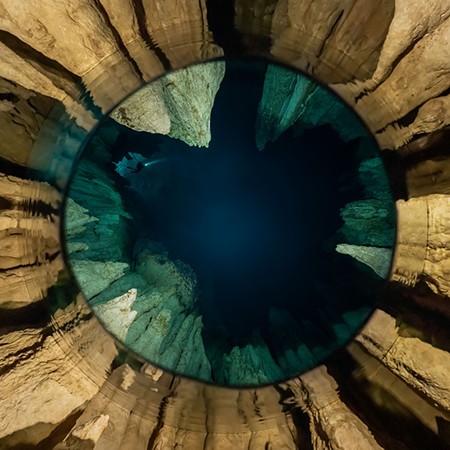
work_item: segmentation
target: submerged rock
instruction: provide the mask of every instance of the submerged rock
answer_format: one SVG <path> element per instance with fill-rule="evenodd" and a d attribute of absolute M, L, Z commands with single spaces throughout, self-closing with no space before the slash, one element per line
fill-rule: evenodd
<path fill-rule="evenodd" d="M 211 367 L 205 352 L 202 336 L 203 323 L 202 318 L 196 308 L 197 298 L 195 274 L 189 266 L 180 261 L 173 261 L 159 244 L 147 243 L 147 247 L 140 250 L 136 258 L 136 271 L 127 273 L 115 281 L 91 302 L 95 311 L 101 313 L 100 317 L 110 331 L 117 335 L 132 350 L 154 364 L 180 373 L 207 381 L 211 381 Z M 131 308 L 119 314 L 125 314 L 126 326 L 121 327 L 114 316 L 121 302 L 114 303 L 108 299 L 119 296 L 125 290 L 136 293 Z"/>
<path fill-rule="evenodd" d="M 248 344 L 242 347 L 234 346 L 230 353 L 223 356 L 223 363 L 219 381 L 225 384 L 237 386 L 240 385 L 256 385 L 273 382 L 275 380 L 280 380 L 287 377 L 274 360 L 266 344 L 258 331 L 254 331 Z"/>
<path fill-rule="evenodd" d="M 280 66 L 273 65 L 269 65 L 265 77 L 262 97 L 258 107 L 258 111 L 256 123 L 256 143 L 259 150 L 263 150 L 267 142 L 276 140 L 281 134 L 295 123 L 304 107 L 308 97 L 317 86 L 306 77 L 291 70 L 288 70 Z"/>
<path fill-rule="evenodd" d="M 384 279 L 388 277 L 390 269 L 393 250 L 390 248 L 382 248 L 367 246 L 361 246 L 345 244 L 338 244 L 335 250 L 339 253 L 348 255 L 371 268 L 377 275 Z"/>
<path fill-rule="evenodd" d="M 87 157 L 83 157 L 78 164 L 77 170 L 70 186 L 65 211 L 64 231 L 66 240 L 66 248 L 70 258 L 70 265 L 81 289 L 88 300 L 95 296 L 100 294 L 125 273 L 129 271 L 128 238 L 127 222 L 131 217 L 125 210 L 124 203 L 108 168 L 111 157 L 109 150 L 111 142 L 116 136 L 110 128 L 106 128 L 104 132 L 96 136 L 91 144 L 95 151 L 91 151 Z M 130 288 L 127 288 L 105 300 L 120 296 Z"/>
<path fill-rule="evenodd" d="M 347 243 L 358 245 L 365 245 L 381 247 L 392 247 L 395 239 L 395 231 L 393 223 L 393 219 L 390 205 L 383 201 L 378 199 L 364 199 L 348 203 L 341 211 L 341 216 L 345 224 L 340 228 L 339 232 L 344 238 Z"/>
<path fill-rule="evenodd" d="M 395 227 L 396 213 L 389 182 L 381 158 L 377 156 L 363 160 L 358 169 L 358 180 L 365 198 L 350 202 L 341 209 L 341 216 L 344 224 L 339 231 L 346 243 L 360 246 L 393 247 L 395 240 Z"/>
<path fill-rule="evenodd" d="M 140 89 L 124 101 L 111 112 L 111 117 L 119 123 L 136 131 L 142 131 L 166 135 L 170 133 L 171 123 L 165 103 L 161 81 L 158 80 Z"/>
<path fill-rule="evenodd" d="M 301 135 L 304 131 L 325 125 L 329 126 L 340 135 L 339 136 L 343 141 L 348 142 L 361 137 L 367 136 L 367 132 L 363 124 L 353 110 L 349 108 L 343 100 L 342 100 L 330 90 L 319 87 L 310 91 L 310 95 L 305 100 L 306 104 L 293 127 L 296 136 Z"/>
<path fill-rule="evenodd" d="M 83 293 L 88 300 L 101 292 L 109 286 L 114 281 L 120 278 L 129 267 L 127 263 L 110 261 L 106 262 L 101 261 L 81 260 L 71 260 L 71 267 L 74 273 Z"/>
<path fill-rule="evenodd" d="M 208 147 L 211 138 L 210 125 L 210 119 L 215 97 L 225 73 L 225 61 L 216 61 L 189 67 L 169 74 L 162 79 L 164 97 L 171 123 L 170 136 L 181 140 L 191 146 Z"/>
<path fill-rule="evenodd" d="M 263 92 L 258 108 L 258 113 L 256 123 L 256 144 L 261 151 L 269 141 L 275 141 L 287 130 L 293 126 L 296 136 L 307 130 L 324 125 L 330 125 L 345 142 L 367 134 L 361 122 L 355 114 L 346 104 L 330 91 L 320 86 L 303 74 L 274 65 L 269 65 L 265 77 Z"/>
<path fill-rule="evenodd" d="M 137 312 L 131 310 L 132 307 L 136 299 L 137 291 L 136 289 L 130 289 L 128 292 L 101 305 L 93 308 L 97 316 L 107 325 L 107 329 L 116 336 L 120 340 L 124 342 L 129 328 L 136 317 Z"/>
<path fill-rule="evenodd" d="M 135 130 L 166 135 L 179 139 L 191 146 L 208 147 L 211 138 L 210 125 L 210 117 L 215 97 L 225 73 L 225 61 L 215 61 L 185 68 L 168 74 L 144 87 L 123 102 L 112 112 L 111 117 L 119 123 Z"/>

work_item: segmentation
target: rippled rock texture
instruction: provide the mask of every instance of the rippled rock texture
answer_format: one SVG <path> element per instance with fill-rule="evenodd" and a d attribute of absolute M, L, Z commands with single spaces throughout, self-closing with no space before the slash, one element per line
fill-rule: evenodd
<path fill-rule="evenodd" d="M 265 52 L 290 62 L 290 42 L 311 52 L 295 61 L 303 68 L 313 67 L 317 76 L 333 86 L 366 119 L 382 148 L 411 162 L 406 174 L 408 190 L 398 202 L 398 242 L 391 279 L 399 290 L 392 294 L 388 313 L 380 310 L 346 351 L 344 362 L 329 362 L 310 375 L 267 390 L 212 392 L 194 385 L 168 388 L 174 379 L 152 367 L 133 367 L 115 362 L 116 348 L 107 335 L 103 336 L 88 311 L 74 317 L 72 332 L 62 325 L 70 310 L 58 310 L 57 317 L 69 343 L 65 348 L 54 329 L 36 320 L 32 324 L 23 306 L 41 303 L 59 275 L 62 263 L 55 246 L 58 237 L 56 214 L 60 192 L 17 171 L 27 164 L 36 135 L 52 106 L 60 102 L 77 112 L 70 99 L 76 98 L 80 81 L 90 86 L 89 71 L 112 52 L 127 64 L 127 85 L 116 88 L 124 94 L 139 87 L 139 73 L 150 78 L 162 73 L 168 61 L 177 67 L 194 59 L 217 56 L 223 51 L 216 45 L 210 45 L 210 29 L 214 16 L 207 18 L 205 2 L 135 2 L 118 0 L 49 2 L 3 0 L 0 5 L 0 68 L 2 101 L 0 109 L 2 172 L 1 182 L 2 206 L 1 234 L 10 245 L 1 257 L 2 316 L 0 398 L 2 447 L 141 449 L 218 449 L 371 448 L 400 449 L 447 448 L 449 423 L 448 326 L 448 216 L 448 160 L 439 151 L 448 125 L 449 11 L 447 0 L 417 1 L 321 1 L 235 2 L 232 11 L 234 25 L 256 49 L 271 41 Z M 181 25 L 197 44 L 184 52 L 176 53 L 176 37 L 167 27 Z M 337 48 L 355 63 L 345 73 L 332 69 Z M 107 110 L 115 105 L 92 87 L 92 96 L 98 107 Z M 201 417 L 197 431 L 173 417 Z M 33 195 L 43 201 L 39 210 L 23 206 Z M 224 410 L 214 405 L 219 397 L 237 407 Z M 32 260 L 31 248 L 44 249 L 43 259 Z M 139 375 L 145 374 L 155 383 L 143 389 Z M 183 409 L 170 409 L 174 398 L 184 398 Z M 283 414 L 273 415 L 270 401 L 283 408 Z M 158 41 L 162 54 L 153 51 L 152 36 Z M 268 39 L 254 42 L 249 36 L 262 34 Z M 154 415 L 141 413 L 157 405 Z M 94 212 L 79 211 L 84 214 L 100 219 Z M 259 418 L 248 426 L 250 416 Z M 191 392 L 188 400 L 179 393 Z M 198 407 L 198 398 L 207 399 Z M 129 394 L 136 386 L 138 395 Z M 91 351 L 101 345 L 102 352 Z M 265 421 L 260 416 L 277 418 Z"/>

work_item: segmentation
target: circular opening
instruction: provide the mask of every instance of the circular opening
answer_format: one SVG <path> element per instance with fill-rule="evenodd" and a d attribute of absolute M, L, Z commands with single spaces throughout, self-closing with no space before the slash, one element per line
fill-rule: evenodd
<path fill-rule="evenodd" d="M 173 72 L 142 88 L 115 108 L 94 133 L 81 156 L 67 194 L 64 231 L 69 264 L 87 300 L 106 328 L 129 348 L 147 360 L 174 373 L 222 385 L 253 386 L 280 381 L 309 370 L 350 341 L 370 315 L 389 273 L 395 236 L 395 207 L 377 145 L 357 115 L 329 90 L 299 72 L 261 60 L 238 60 L 203 63 Z"/>

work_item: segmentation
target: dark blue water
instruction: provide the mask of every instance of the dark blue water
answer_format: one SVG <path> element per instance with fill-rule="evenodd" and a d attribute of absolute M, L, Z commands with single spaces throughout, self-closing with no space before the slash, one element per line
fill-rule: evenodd
<path fill-rule="evenodd" d="M 225 78 L 217 95 L 212 115 L 212 140 L 209 149 L 192 148 L 174 139 L 125 130 L 116 145 L 114 158 L 118 160 L 129 151 L 141 153 L 150 164 L 134 176 L 132 188 L 124 189 L 130 210 L 135 210 L 135 233 L 163 243 L 172 259 L 181 259 L 193 268 L 199 280 L 200 305 L 204 319 L 204 335 L 212 334 L 219 323 L 228 330 L 227 338 L 229 345 L 244 345 L 254 328 L 258 328 L 269 343 L 279 344 L 279 338 L 269 334 L 268 312 L 271 307 L 286 309 L 296 321 L 309 320 L 322 323 L 324 315 L 337 316 L 348 308 L 373 303 L 372 295 L 367 292 L 368 288 L 380 284 L 368 272 L 360 274 L 361 295 L 355 301 L 354 262 L 335 255 L 332 238 L 342 223 L 339 212 L 346 202 L 360 195 L 355 189 L 342 189 L 342 180 L 350 172 L 357 170 L 356 142 L 346 144 L 330 126 L 323 126 L 306 132 L 296 138 L 288 131 L 261 152 L 255 146 L 255 125 L 258 103 L 261 99 L 265 64 L 246 65 L 246 70 L 242 70 L 242 63 L 228 63 Z"/>
<path fill-rule="evenodd" d="M 266 64 L 261 62 L 228 62 L 226 74 L 216 98 L 211 121 L 212 140 L 209 148 L 194 148 L 169 137 L 135 132 L 119 125 L 120 135 L 112 151 L 114 162 L 120 161 L 129 151 L 141 154 L 145 159 L 138 171 L 121 180 L 121 191 L 127 208 L 134 216 L 131 239 L 147 238 L 162 243 L 172 260 L 179 259 L 191 266 L 198 277 L 199 305 L 204 325 L 203 333 L 204 343 L 216 374 L 221 371 L 219 352 L 229 352 L 234 345 L 245 346 L 255 329 L 261 334 L 275 360 L 300 342 L 311 348 L 333 348 L 338 345 L 333 327 L 342 321 L 345 312 L 371 306 L 384 282 L 356 261 L 335 253 L 336 232 L 343 225 L 339 211 L 350 201 L 363 197 L 362 188 L 355 180 L 361 160 L 358 156 L 358 139 L 345 143 L 332 126 L 324 125 L 295 136 L 289 129 L 274 143 L 269 142 L 263 151 L 256 149 L 255 126 L 258 104 L 261 98 Z M 285 322 L 268 321 L 271 308 L 287 311 L 292 320 Z M 355 320 L 355 332 L 365 318 L 364 314 Z"/>

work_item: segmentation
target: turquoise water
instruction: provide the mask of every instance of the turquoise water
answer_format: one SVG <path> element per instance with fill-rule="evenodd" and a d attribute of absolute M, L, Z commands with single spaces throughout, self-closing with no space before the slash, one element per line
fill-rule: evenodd
<path fill-rule="evenodd" d="M 93 308 L 98 308 L 100 319 L 132 349 L 152 362 L 177 373 L 225 385 L 257 385 L 285 379 L 314 367 L 351 339 L 371 313 L 388 275 L 395 234 L 394 204 L 378 148 L 356 115 L 329 91 L 300 74 L 262 61 L 228 61 L 211 113 L 211 139 L 209 147 L 192 147 L 177 138 L 133 130 L 108 118 L 92 138 L 81 159 L 68 196 L 85 209 L 83 230 L 79 231 L 80 212 L 66 215 L 66 238 L 73 271 Z M 104 312 L 106 303 L 132 289 L 136 289 L 135 299 L 125 315 L 122 330 L 117 332 L 117 314 L 113 322 Z M 96 263 L 109 281 L 100 285 L 98 278 L 88 276 Z"/>

